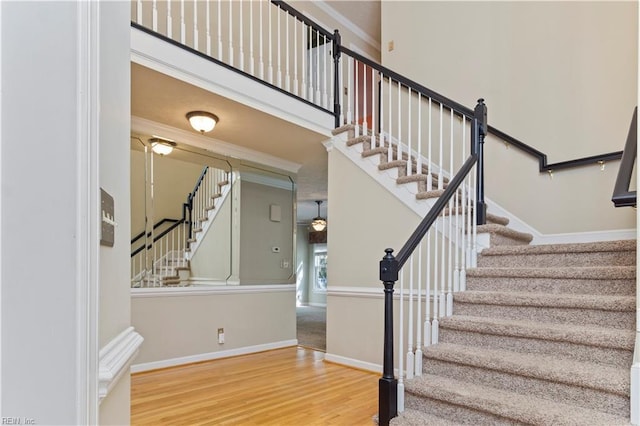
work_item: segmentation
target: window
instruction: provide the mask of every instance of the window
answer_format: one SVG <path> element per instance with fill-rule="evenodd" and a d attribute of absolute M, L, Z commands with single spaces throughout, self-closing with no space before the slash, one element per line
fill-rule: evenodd
<path fill-rule="evenodd" d="M 318 292 L 326 292 L 327 288 L 327 252 L 325 251 L 314 252 L 314 278 L 313 291 Z"/>

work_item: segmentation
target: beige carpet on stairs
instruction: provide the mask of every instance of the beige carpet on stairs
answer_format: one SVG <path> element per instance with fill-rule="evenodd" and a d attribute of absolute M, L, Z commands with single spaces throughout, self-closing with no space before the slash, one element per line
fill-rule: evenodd
<path fill-rule="evenodd" d="M 391 421 L 392 425 L 553 425 L 608 426 L 629 424 L 629 379 L 635 335 L 636 241 L 627 241 L 531 246 L 532 235 L 515 231 L 508 227 L 508 219 L 488 214 L 488 224 L 478 227 L 477 233 L 489 233 L 491 248 L 483 251 L 478 260 L 478 267 L 466 270 L 467 291 L 454 294 L 453 316 L 441 319 L 439 329 L 440 343 L 423 349 L 423 376 L 405 381 L 405 411 Z M 414 161 L 411 168 L 413 175 L 407 176 L 408 157 L 405 152 L 399 160 L 396 148 L 384 140 L 382 146 L 371 149 L 370 135 L 355 136 L 355 126 L 346 125 L 332 131 L 334 135 L 347 132 L 347 146 L 359 149 L 363 158 L 379 156 L 379 171 L 397 169 L 397 185 L 417 185 L 416 199 L 438 198 L 444 191 L 437 186 L 438 176 L 431 173 L 425 165 L 419 172 Z M 432 179 L 431 191 L 427 190 L 428 179 Z M 389 148 L 395 160 L 389 161 Z M 447 209 L 443 214 L 455 214 Z"/>
<path fill-rule="evenodd" d="M 392 425 L 503 425 L 520 424 L 543 425 L 629 425 L 629 373 L 635 336 L 635 241 L 538 246 L 522 245 L 501 245 L 487 249 L 479 256 L 478 267 L 467 271 L 467 291 L 455 294 L 453 316 L 440 320 L 440 343 L 424 349 L 423 376 L 405 381 L 405 411 L 392 421 Z"/>

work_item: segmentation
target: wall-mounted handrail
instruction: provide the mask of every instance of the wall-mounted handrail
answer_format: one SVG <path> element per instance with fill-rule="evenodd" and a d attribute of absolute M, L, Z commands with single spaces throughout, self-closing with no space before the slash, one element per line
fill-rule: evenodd
<path fill-rule="evenodd" d="M 637 200 L 637 191 L 629 191 L 630 184 L 637 155 L 637 105 L 634 110 L 627 138 L 622 156 L 621 162 L 613 192 L 612 201 L 616 207 L 636 206 Z"/>
<path fill-rule="evenodd" d="M 547 155 L 540 151 L 499 130 L 491 126 L 488 126 L 488 133 L 493 135 L 500 139 L 504 142 L 534 157 L 538 160 L 540 173 L 560 170 L 596 164 L 603 164 L 600 162 L 612 161 L 620 159 L 622 155 L 622 151 L 618 151 L 585 157 L 548 164 L 547 161 Z"/>

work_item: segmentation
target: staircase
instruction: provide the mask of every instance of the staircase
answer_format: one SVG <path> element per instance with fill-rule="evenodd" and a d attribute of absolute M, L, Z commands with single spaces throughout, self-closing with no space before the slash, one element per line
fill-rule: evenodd
<path fill-rule="evenodd" d="M 406 410 L 391 424 L 448 424 L 445 419 L 455 419 L 456 424 L 628 425 L 629 407 L 629 378 L 635 334 L 635 241 L 611 242 L 538 246 L 499 246 L 484 250 L 478 260 L 478 267 L 467 270 L 467 291 L 454 294 L 454 315 L 440 320 L 440 343 L 424 349 L 423 376 L 406 382 Z"/>
<path fill-rule="evenodd" d="M 508 228 L 509 219 L 488 213 L 486 225 L 477 226 L 477 234 L 487 234 L 491 244 L 479 254 L 476 267 L 466 268 L 466 291 L 453 293 L 453 315 L 440 318 L 438 343 L 422 348 L 422 373 L 405 380 L 405 410 L 390 422 L 395 425 L 514 424 L 558 425 L 610 425 L 629 424 L 630 394 L 630 370 L 635 340 L 635 241 L 548 245 L 529 245 L 533 236 Z M 408 156 L 404 153 L 403 160 L 388 160 L 397 157 L 397 147 L 383 139 L 381 146 L 371 149 L 370 135 L 357 136 L 355 126 L 347 125 L 335 130 L 334 135 L 347 134 L 345 145 L 351 150 L 357 150 L 363 160 L 375 157 L 379 173 L 397 170 L 394 176 L 399 189 L 411 184 L 416 200 L 437 199 L 444 191 L 437 189 L 439 176 L 423 164 L 421 173 L 417 172 L 416 159 L 412 159 L 412 176 L 406 177 Z M 442 216 L 457 213 L 448 207 Z M 448 178 L 444 177 L 442 187 L 446 188 Z"/>

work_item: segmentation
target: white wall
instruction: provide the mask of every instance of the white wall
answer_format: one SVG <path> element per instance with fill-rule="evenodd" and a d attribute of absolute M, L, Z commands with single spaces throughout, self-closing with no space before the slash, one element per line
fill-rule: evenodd
<path fill-rule="evenodd" d="M 619 150 L 623 147 L 633 108 L 636 104 L 637 68 L 637 2 L 449 2 L 439 1 L 421 2 L 396 1 L 382 3 L 382 59 L 384 65 L 472 108 L 477 98 L 484 97 L 489 108 L 489 123 L 547 154 L 550 163 Z M 635 219 L 630 211 L 615 210 L 610 201 L 618 162 L 607 164 L 604 174 L 595 166 L 579 170 L 555 172 L 553 182 L 538 173 L 536 160 L 525 156 L 515 149 L 505 150 L 503 144 L 488 140 L 485 146 L 487 161 L 486 195 L 544 233 L 591 231 L 635 227 Z M 390 52 L 385 48 L 391 40 L 396 47 Z"/>
<path fill-rule="evenodd" d="M 129 325 L 128 279 L 129 223 L 128 125 L 129 117 L 129 22 L 128 3 L 26 2 L 1 2 L 1 124 L 2 156 L 1 227 L 3 251 L 1 262 L 2 276 L 1 356 L 2 417 L 32 418 L 37 424 L 83 424 L 97 422 L 96 373 L 98 348 Z M 116 231 L 116 247 L 98 250 L 98 189 L 100 185 L 116 198 L 116 220 L 122 223 Z M 113 422 L 128 423 L 129 397 L 125 391 L 125 397 L 111 404 Z M 98 295 L 94 293 L 98 279 L 101 283 L 99 329 L 95 329 Z M 98 255 L 103 274 L 97 270 Z"/>
<path fill-rule="evenodd" d="M 308 303 L 308 290 L 309 276 L 308 265 L 309 249 L 310 247 L 308 243 L 308 225 L 304 224 L 297 224 L 296 241 L 296 257 L 295 262 L 296 284 L 297 291 L 296 296 L 297 302 L 304 304 Z"/>

